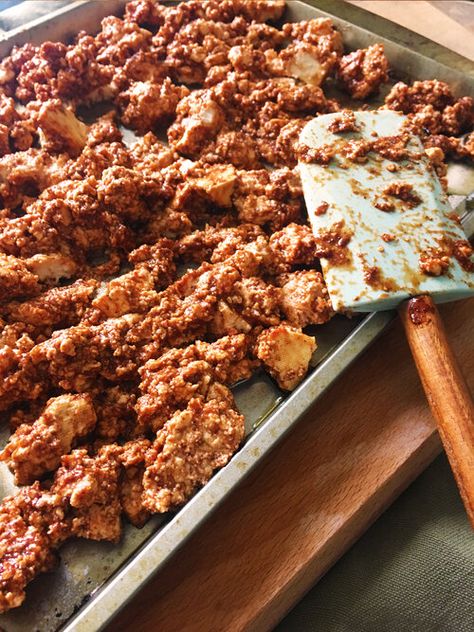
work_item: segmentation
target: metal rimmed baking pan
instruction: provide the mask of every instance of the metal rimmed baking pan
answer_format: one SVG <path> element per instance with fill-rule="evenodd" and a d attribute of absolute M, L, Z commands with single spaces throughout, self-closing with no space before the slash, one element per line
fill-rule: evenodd
<path fill-rule="evenodd" d="M 291 395 L 284 397 L 267 375 L 262 372 L 235 389 L 236 400 L 247 421 L 247 437 L 243 446 L 226 467 L 220 471 L 177 513 L 162 517 L 154 516 L 141 531 L 127 524 L 121 544 L 75 540 L 68 542 L 61 550 L 61 563 L 55 571 L 38 577 L 27 590 L 27 599 L 22 607 L 0 617 L 0 627 L 8 632 L 51 631 L 62 627 L 69 632 L 95 632 L 108 622 L 118 611 L 165 562 L 230 492 L 311 406 L 314 402 L 375 339 L 394 318 L 394 313 L 380 313 L 351 319 L 337 317 L 325 325 L 314 329 L 319 346 L 313 361 L 313 368 L 304 382 Z M 25 26 L 18 27 L 0 39 L 0 54 L 7 54 L 13 44 L 38 43 L 47 40 L 66 39 L 79 30 L 96 31 L 103 16 L 121 11 L 125 0 L 78 0 Z M 403 77 L 424 79 L 435 77 L 450 83 L 458 94 L 474 94 L 474 80 L 444 65 L 341 19 L 333 18 L 336 25 L 343 33 L 345 44 L 350 48 L 364 47 L 378 41 L 384 42 L 392 67 Z M 297 21 L 327 14 L 302 2 L 289 0 L 285 21 Z M 1 494 L 6 495 L 13 490 L 11 475 L 2 463 Z M 1 435 L 2 442 L 7 441 L 8 431 Z"/>

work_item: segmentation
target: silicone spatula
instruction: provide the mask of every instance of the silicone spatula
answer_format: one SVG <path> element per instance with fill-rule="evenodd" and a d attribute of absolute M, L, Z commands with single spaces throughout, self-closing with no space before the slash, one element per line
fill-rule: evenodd
<path fill-rule="evenodd" d="M 468 388 L 449 346 L 436 304 L 474 295 L 474 264 L 469 244 L 450 207 L 448 199 L 418 136 L 410 131 L 406 116 L 389 110 L 342 112 L 318 116 L 304 127 L 299 138 L 299 168 L 310 222 L 321 247 L 321 266 L 335 311 L 359 311 L 366 312 L 398 308 L 419 373 L 471 523 L 474 528 L 474 407 Z"/>

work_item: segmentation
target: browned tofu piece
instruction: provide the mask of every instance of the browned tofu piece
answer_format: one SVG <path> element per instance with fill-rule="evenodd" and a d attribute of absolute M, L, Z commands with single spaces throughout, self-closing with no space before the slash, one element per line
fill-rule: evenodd
<path fill-rule="evenodd" d="M 17 257 L 0 253 L 0 301 L 10 300 L 15 297 L 30 296 L 38 293 L 40 289 L 38 282 L 38 277 L 33 272 L 29 270 L 25 262 Z"/>
<path fill-rule="evenodd" d="M 151 301 L 156 294 L 154 287 L 154 279 L 152 274 L 146 269 L 135 269 L 110 281 L 102 286 L 99 290 L 96 297 L 92 302 L 92 307 L 98 309 L 105 318 L 113 318 L 121 316 L 129 312 L 138 311 L 142 311 L 143 306 L 147 304 L 147 301 Z"/>
<path fill-rule="evenodd" d="M 71 278 L 77 270 L 78 266 L 71 258 L 58 253 L 51 254 L 37 254 L 27 259 L 25 263 L 28 269 L 39 278 L 40 281 L 53 281 L 57 283 L 61 278 Z"/>
<path fill-rule="evenodd" d="M 26 484 L 57 468 L 61 461 L 61 456 L 69 453 L 73 444 L 77 439 L 86 435 L 94 428 L 96 421 L 96 416 L 90 396 L 86 394 L 72 395 L 68 394 L 49 399 L 43 414 L 32 424 L 23 424 L 18 427 L 0 456 L 8 465 L 14 473 L 17 484 Z"/>
<path fill-rule="evenodd" d="M 119 494 L 120 465 L 118 459 L 121 449 L 116 445 L 106 445 L 98 451 L 97 455 L 90 457 L 85 449 L 76 449 L 61 459 L 61 467 L 57 470 L 51 491 L 57 495 L 74 510 L 71 522 L 71 533 L 76 536 L 94 540 L 109 540 L 117 543 L 121 534 L 121 516 L 122 508 L 120 503 Z"/>
<path fill-rule="evenodd" d="M 231 165 L 216 165 L 208 169 L 206 174 L 195 181 L 195 185 L 201 190 L 219 207 L 230 207 L 232 204 L 232 196 L 236 180 L 236 175 L 235 168 Z"/>
<path fill-rule="evenodd" d="M 263 363 L 266 368 L 282 389 L 287 390 L 293 390 L 305 376 L 313 353 L 317 347 L 314 337 L 309 336 L 301 332 L 301 330 L 286 324 L 282 323 L 263 331 L 258 337 L 256 347 L 256 355 Z"/>
<path fill-rule="evenodd" d="M 267 54 L 267 61 L 270 72 L 278 76 L 283 76 L 290 77 L 315 86 L 319 86 L 325 78 L 326 73 L 320 61 L 320 55 L 317 47 L 312 44 L 305 42 L 295 42 L 297 43 L 291 44 L 277 55 L 271 49 Z"/>
<path fill-rule="evenodd" d="M 295 326 L 303 327 L 313 324 L 321 324 L 329 320 L 334 315 L 328 292 L 321 274 L 314 270 L 302 270 L 287 274 L 281 276 L 281 307 L 287 319 Z"/>
<path fill-rule="evenodd" d="M 73 111 L 62 104 L 60 100 L 56 99 L 43 103 L 38 113 L 38 123 L 40 130 L 40 138 L 41 146 L 48 151 L 59 152 L 65 152 L 72 156 L 77 156 L 82 150 L 86 144 L 88 127 L 81 121 L 76 116 Z"/>
<path fill-rule="evenodd" d="M 176 412 L 159 432 L 153 445 L 147 453 L 146 460 L 147 467 L 143 479 L 143 504 L 151 513 L 162 513 L 184 503 L 198 487 L 208 481 L 214 470 L 225 465 L 238 447 L 244 435 L 244 418 L 233 407 L 232 394 L 221 384 L 216 393 L 208 394 L 209 401 L 205 401 L 201 398 L 195 398 L 190 401 L 186 409 Z"/>

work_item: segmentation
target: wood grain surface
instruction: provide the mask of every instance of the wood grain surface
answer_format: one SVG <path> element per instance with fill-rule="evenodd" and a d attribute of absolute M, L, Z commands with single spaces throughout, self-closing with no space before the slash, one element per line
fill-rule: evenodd
<path fill-rule="evenodd" d="M 139 632 L 153 630 L 164 632 L 232 632 L 242 630 L 258 631 L 271 629 L 311 586 L 349 547 L 384 509 L 424 468 L 440 450 L 439 439 L 401 327 L 399 322 L 360 358 L 311 410 L 294 430 L 230 497 L 108 628 L 109 632 Z M 474 303 L 473 299 L 441 307 L 450 340 L 471 389 L 474 385 Z"/>

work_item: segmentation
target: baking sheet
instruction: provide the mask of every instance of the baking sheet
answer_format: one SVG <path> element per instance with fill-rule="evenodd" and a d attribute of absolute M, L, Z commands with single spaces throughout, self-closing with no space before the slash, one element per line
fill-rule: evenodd
<path fill-rule="evenodd" d="M 391 312 L 350 319 L 338 317 L 322 327 L 315 328 L 319 347 L 312 361 L 314 369 L 295 392 L 285 398 L 269 377 L 263 371 L 234 390 L 238 406 L 246 417 L 247 441 L 226 467 L 215 475 L 211 480 L 187 505 L 174 515 L 153 517 L 143 529 L 139 530 L 129 525 L 125 527 L 123 539 L 119 545 L 79 540 L 68 542 L 61 550 L 61 563 L 54 572 L 40 576 L 27 590 L 27 600 L 22 607 L 0 617 L 0 627 L 8 632 L 33 631 L 50 632 L 62 626 L 69 632 L 94 631 L 102 627 L 169 557 L 189 535 L 295 423 L 298 419 L 359 354 L 378 336 L 395 316 Z M 78 30 L 96 31 L 102 17 L 118 11 L 126 3 L 122 0 L 88 1 L 79 0 L 47 17 L 40 18 L 27 28 L 21 27 L 0 41 L 0 54 L 7 54 L 13 43 L 40 42 L 49 39 L 65 39 Z M 392 65 L 401 77 L 432 78 L 446 79 L 460 93 L 474 95 L 474 83 L 455 71 L 335 17 L 334 22 L 342 32 L 347 48 L 363 47 L 376 41 L 383 41 Z M 285 21 L 302 20 L 326 14 L 300 2 L 290 0 Z M 14 489 L 11 475 L 3 463 L 0 468 L 0 493 L 5 496 Z M 6 443 L 9 433 L 5 430 L 0 436 L 2 444 Z"/>

